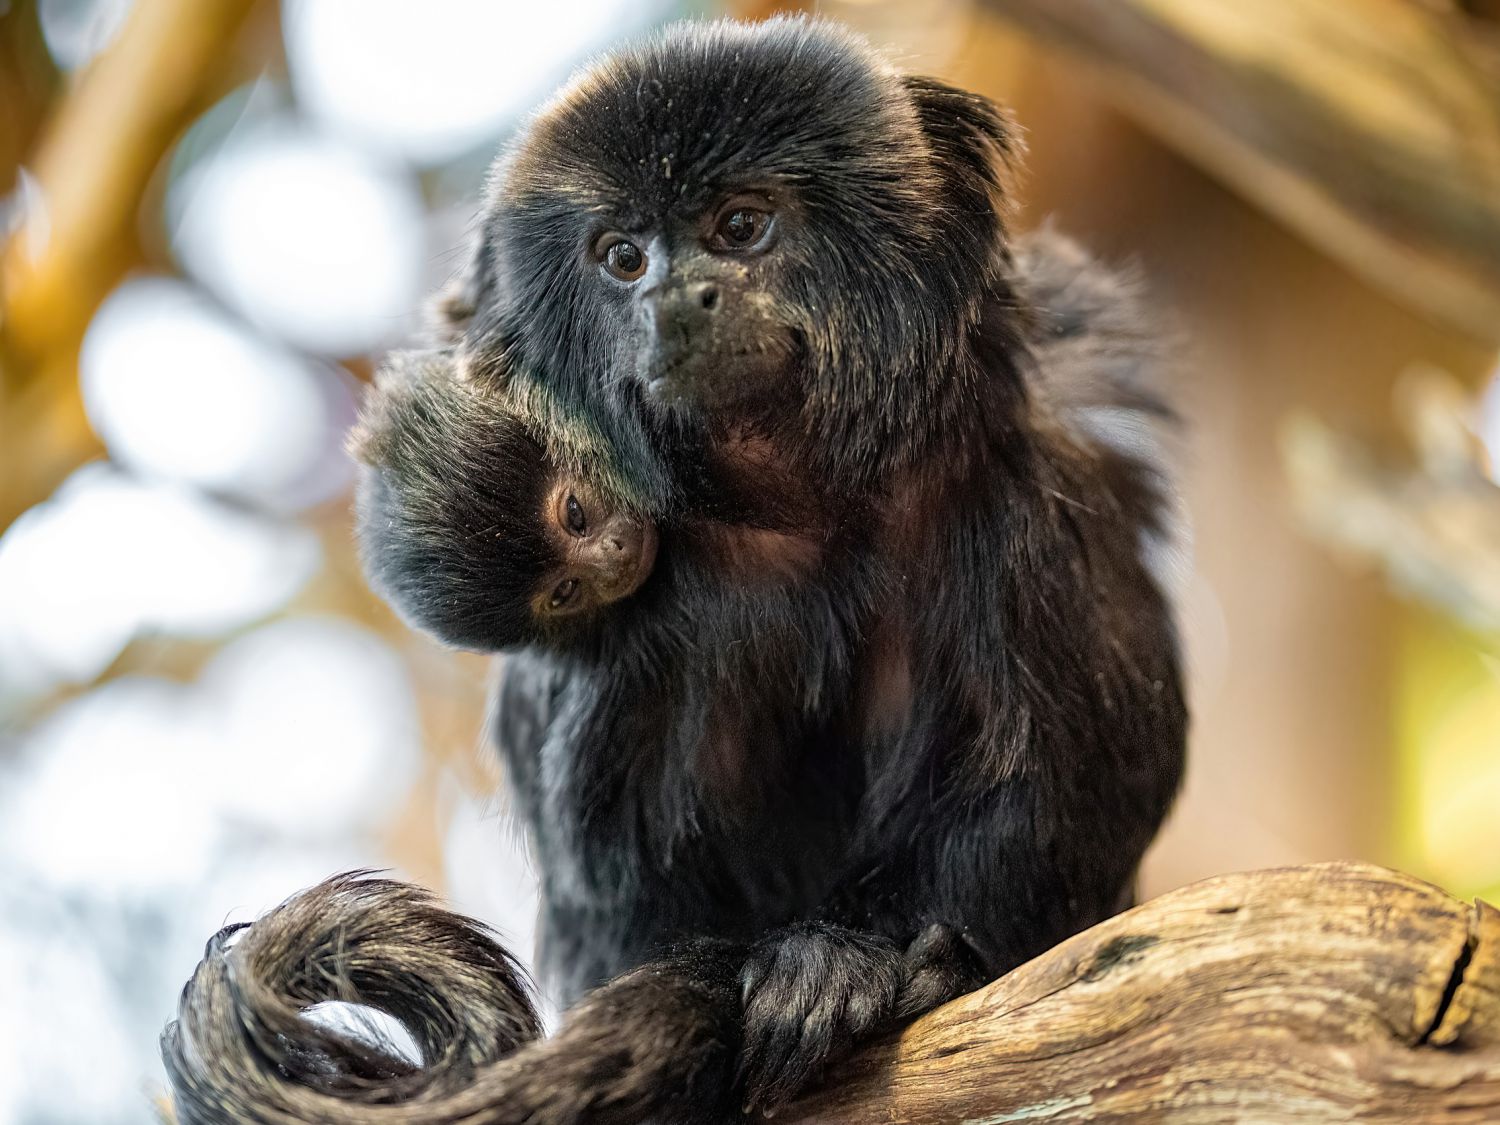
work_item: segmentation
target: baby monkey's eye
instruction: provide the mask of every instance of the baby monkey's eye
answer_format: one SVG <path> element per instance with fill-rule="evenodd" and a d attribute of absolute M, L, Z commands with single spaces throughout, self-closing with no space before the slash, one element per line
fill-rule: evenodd
<path fill-rule="evenodd" d="M 568 531 L 577 536 L 581 536 L 587 531 L 587 520 L 583 507 L 574 495 L 568 494 L 565 505 L 565 518 Z"/>
<path fill-rule="evenodd" d="M 555 587 L 549 600 L 549 606 L 553 609 L 560 609 L 567 605 L 577 593 L 580 583 L 578 579 L 570 577 L 562 581 Z"/>
<path fill-rule="evenodd" d="M 604 263 L 609 272 L 615 277 L 623 281 L 633 281 L 640 278 L 645 273 L 647 260 L 643 251 L 633 243 L 623 239 L 619 239 L 608 244 L 604 252 Z"/>

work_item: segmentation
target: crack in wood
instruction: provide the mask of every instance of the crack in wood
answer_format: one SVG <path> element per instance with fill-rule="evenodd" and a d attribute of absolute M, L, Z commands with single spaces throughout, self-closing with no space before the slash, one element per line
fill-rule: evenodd
<path fill-rule="evenodd" d="M 1427 1045 L 1442 1026 L 1445 1018 L 1463 982 L 1465 974 L 1473 958 L 1477 944 L 1477 936 L 1471 932 L 1454 963 L 1450 976 L 1432 1019 L 1426 1029 L 1417 1040 L 1417 1045 Z M 1445 1041 L 1440 1040 L 1436 1045 L 1446 1045 Z"/>

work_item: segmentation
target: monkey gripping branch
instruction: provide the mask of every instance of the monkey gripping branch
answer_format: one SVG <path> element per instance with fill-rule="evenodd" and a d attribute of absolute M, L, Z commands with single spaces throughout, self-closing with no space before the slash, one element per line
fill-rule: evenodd
<path fill-rule="evenodd" d="M 865 1049 L 783 1118 L 789 1123 L 1084 1122 L 1112 1121 L 1500 1122 L 1500 911 L 1482 901 L 1471 906 L 1409 876 L 1367 865 L 1327 864 L 1225 875 L 1172 892 L 1082 933 L 999 980 L 928 1015 L 896 1039 Z"/>
<path fill-rule="evenodd" d="M 955 1000 L 837 1065 L 819 1086 L 775 1115 L 788 1125 L 998 1125 L 1003 1122 L 1494 1122 L 1500 1119 L 1500 911 L 1485 903 L 1465 904 L 1410 876 L 1367 865 L 1329 864 L 1225 875 L 1178 890 L 1096 925 L 969 995 Z M 426 1121 L 436 1098 L 475 1124 L 513 1121 L 515 1086 L 492 1078 L 514 1059 L 536 1122 L 639 1121 L 627 1097 L 582 1106 L 568 1092 L 589 1076 L 568 1067 L 601 1020 L 578 1019 L 549 1040 L 514 1049 L 537 1034 L 535 1023 L 514 1022 L 517 976 L 505 955 L 472 924 L 435 907 L 422 892 L 406 885 L 345 878 L 296 897 L 247 929 L 229 949 L 214 942 L 194 984 L 209 999 L 184 1011 L 186 1039 L 205 1046 L 231 1070 L 189 1087 L 200 1115 L 208 1095 L 222 1110 L 226 1093 L 266 1121 Z M 346 1084 L 331 1101 L 303 1085 L 274 1091 L 280 1080 L 237 1062 L 271 1024 L 239 1017 L 277 1011 L 294 1021 L 312 1001 L 333 998 L 401 1011 L 429 1062 L 409 1074 L 411 1099 L 358 1103 L 390 1076 L 367 1056 L 362 1087 Z M 263 1096 L 245 1100 L 234 1083 L 253 1081 Z M 659 1071 L 649 1081 L 668 1086 L 681 1078 Z M 611 1029 L 619 1048 L 637 1028 Z M 349 1058 L 321 1071 L 353 1073 Z M 378 886 L 381 894 L 356 907 L 357 896 Z M 625 1022 L 640 1004 L 619 1008 Z"/>

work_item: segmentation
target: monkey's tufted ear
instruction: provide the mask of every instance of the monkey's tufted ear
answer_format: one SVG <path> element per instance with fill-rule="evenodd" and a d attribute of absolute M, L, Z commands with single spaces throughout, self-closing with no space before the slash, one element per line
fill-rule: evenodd
<path fill-rule="evenodd" d="M 1010 207 L 1010 188 L 1024 150 L 1020 127 L 1007 112 L 988 99 L 927 76 L 907 76 L 902 80 L 914 103 L 921 128 L 953 189 L 963 194 L 977 193 L 987 198 L 1001 225 Z"/>

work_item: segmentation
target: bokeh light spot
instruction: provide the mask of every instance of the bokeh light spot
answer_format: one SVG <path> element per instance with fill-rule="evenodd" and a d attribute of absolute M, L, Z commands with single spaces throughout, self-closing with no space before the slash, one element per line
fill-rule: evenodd
<path fill-rule="evenodd" d="M 38 21 L 48 50 L 59 67 L 66 70 L 76 70 L 91 61 L 115 39 L 133 7 L 133 0 L 40 0 L 37 11 Z"/>
<path fill-rule="evenodd" d="M 410 325 L 420 302 L 424 253 L 424 213 L 416 182 L 406 171 L 379 162 L 332 136 L 283 120 L 262 122 L 229 136 L 219 148 L 186 170 L 169 195 L 173 251 L 191 274 L 257 326 L 283 340 L 317 353 L 336 356 L 362 353 L 400 336 Z"/>
<path fill-rule="evenodd" d="M 104 303 L 88 330 L 80 360 L 80 377 L 89 418 L 116 460 L 139 472 L 281 507 L 306 498 L 310 488 L 323 495 L 346 482 L 346 472 L 317 483 L 311 479 L 329 467 L 328 451 L 337 449 L 352 406 L 347 388 L 329 373 L 255 335 L 186 283 L 166 278 L 142 278 L 125 283 Z"/>
<path fill-rule="evenodd" d="M 588 54 L 656 20 L 668 6 L 663 0 L 572 0 L 564 4 L 539 5 L 485 0 L 428 0 L 417 19 L 403 0 L 364 0 L 356 5 L 339 0 L 287 0 L 282 9 L 289 72 L 300 103 L 313 117 L 368 144 L 422 163 L 436 163 L 455 157 L 498 136 L 505 124 L 525 110 Z"/>
<path fill-rule="evenodd" d="M 28 511 L 0 536 L 0 711 L 9 696 L 43 691 L 57 683 L 83 683 L 99 675 L 134 637 L 149 632 L 208 637 L 247 623 L 284 605 L 318 571 L 323 555 L 314 533 L 235 509 L 180 487 L 135 481 L 107 465 L 93 464 L 78 470 L 50 500 Z"/>

